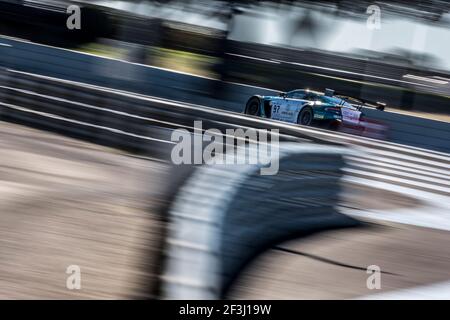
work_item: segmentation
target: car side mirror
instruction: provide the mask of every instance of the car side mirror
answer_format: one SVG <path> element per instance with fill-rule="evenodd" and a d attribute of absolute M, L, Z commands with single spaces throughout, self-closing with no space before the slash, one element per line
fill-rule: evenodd
<path fill-rule="evenodd" d="M 281 97 L 286 98 L 286 93 L 284 92 L 282 92 L 278 95 Z"/>

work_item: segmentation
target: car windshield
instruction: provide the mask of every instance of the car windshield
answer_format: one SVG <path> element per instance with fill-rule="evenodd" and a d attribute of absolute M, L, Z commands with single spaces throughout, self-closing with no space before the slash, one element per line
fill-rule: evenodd
<path fill-rule="evenodd" d="M 288 98 L 297 99 L 314 100 L 318 100 L 320 96 L 320 94 L 319 93 L 307 90 L 303 90 L 299 89 L 301 90 L 294 90 L 287 93 L 286 92 L 286 97 Z"/>
<path fill-rule="evenodd" d="M 321 95 L 323 96 L 318 96 L 318 100 L 320 100 L 322 102 L 332 104 L 338 104 L 338 105 L 346 103 L 343 100 L 337 97 L 333 96 L 334 97 L 327 96 Z"/>

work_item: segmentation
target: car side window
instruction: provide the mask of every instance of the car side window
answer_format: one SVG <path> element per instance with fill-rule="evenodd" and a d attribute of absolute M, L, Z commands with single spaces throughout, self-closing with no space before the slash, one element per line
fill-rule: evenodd
<path fill-rule="evenodd" d="M 296 91 L 288 93 L 287 97 L 289 98 L 298 99 L 305 99 L 306 93 L 301 91 Z"/>
<path fill-rule="evenodd" d="M 305 95 L 303 99 L 308 100 L 317 100 L 318 98 L 317 94 L 309 92 L 310 93 L 305 94 Z"/>

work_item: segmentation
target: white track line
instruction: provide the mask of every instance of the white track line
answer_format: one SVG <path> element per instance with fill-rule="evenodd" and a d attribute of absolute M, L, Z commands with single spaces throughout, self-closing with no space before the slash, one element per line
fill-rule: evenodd
<path fill-rule="evenodd" d="M 448 177 L 450 180 L 450 171 L 446 170 L 435 169 L 432 167 L 412 163 L 403 161 L 398 161 L 380 157 L 373 157 L 369 159 L 364 157 L 352 156 L 346 157 L 347 161 L 350 165 L 354 163 L 359 165 L 360 163 L 364 163 L 369 164 L 373 166 L 372 168 L 382 167 L 398 169 L 417 173 L 418 172 L 422 172 L 429 176 L 433 176 L 439 178 Z"/>
<path fill-rule="evenodd" d="M 450 231 L 450 217 L 449 208 L 436 207 L 432 205 L 426 205 L 421 207 L 406 209 L 372 210 L 347 208 L 343 207 L 339 208 L 339 211 L 344 214 L 359 219 L 363 218 L 378 221 L 383 221 L 419 227 L 446 231 Z"/>
<path fill-rule="evenodd" d="M 342 183 L 352 183 L 362 185 L 373 188 L 381 189 L 406 195 L 410 197 L 413 196 L 418 199 L 422 200 L 431 201 L 437 203 L 443 203 L 447 205 L 449 212 L 450 210 L 450 197 L 432 192 L 418 189 L 414 189 L 414 187 L 401 186 L 394 183 L 393 182 L 381 181 L 368 178 L 358 177 L 349 175 L 345 175 L 342 179 Z"/>
<path fill-rule="evenodd" d="M 448 171 L 450 170 L 450 159 L 446 157 L 437 156 L 433 155 L 427 155 L 427 156 L 437 160 L 443 160 L 449 163 L 445 163 L 436 161 L 428 159 L 420 158 L 396 152 L 387 151 L 381 150 L 368 149 L 367 152 L 368 154 L 372 154 L 377 156 L 382 155 L 392 159 L 412 161 L 424 164 L 428 166 L 431 165 L 435 167 L 441 168 Z"/>
<path fill-rule="evenodd" d="M 433 183 L 445 185 L 450 187 L 450 179 L 443 179 L 434 177 L 430 177 L 424 174 L 418 173 L 416 170 L 415 173 L 401 171 L 399 170 L 383 168 L 379 166 L 378 167 L 355 163 L 353 163 L 349 169 L 352 170 L 365 170 L 365 172 L 371 172 L 379 174 L 385 174 L 387 179 L 388 179 L 393 175 L 408 179 L 409 177 L 413 182 L 416 179 Z"/>
<path fill-rule="evenodd" d="M 373 294 L 357 298 L 355 300 L 450 300 L 450 281 L 445 282 L 437 283 L 434 284 L 419 286 L 408 288 Z"/>
<path fill-rule="evenodd" d="M 446 193 L 450 196 L 450 188 L 443 187 L 425 183 L 415 181 L 396 177 L 388 176 L 381 174 L 353 169 L 345 168 L 344 171 L 348 174 L 354 174 L 361 175 L 365 177 L 370 178 L 374 180 L 380 179 L 387 180 L 391 181 L 395 183 L 401 183 L 409 185 L 416 187 L 421 187 Z"/>

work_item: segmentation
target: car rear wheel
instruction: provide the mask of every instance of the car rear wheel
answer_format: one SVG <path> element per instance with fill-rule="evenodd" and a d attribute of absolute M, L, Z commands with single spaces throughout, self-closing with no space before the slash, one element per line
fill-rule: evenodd
<path fill-rule="evenodd" d="M 258 98 L 254 97 L 247 102 L 245 113 L 249 115 L 251 115 L 258 116 L 259 114 L 260 102 Z"/>
<path fill-rule="evenodd" d="M 309 126 L 312 124 L 313 120 L 313 111 L 311 107 L 304 107 L 301 111 L 298 117 L 297 123 L 301 125 L 304 125 Z"/>

